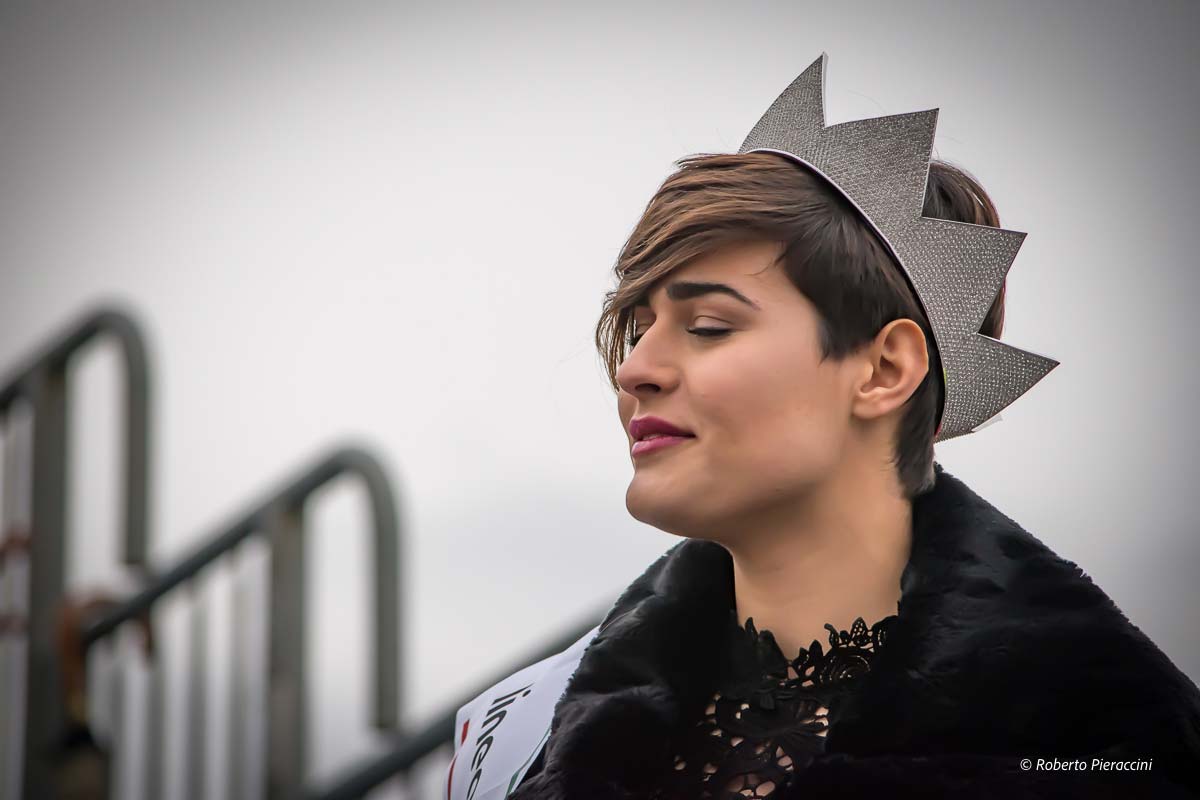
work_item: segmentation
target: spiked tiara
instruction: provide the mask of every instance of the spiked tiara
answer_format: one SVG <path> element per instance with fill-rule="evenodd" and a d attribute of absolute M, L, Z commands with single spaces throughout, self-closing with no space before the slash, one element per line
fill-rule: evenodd
<path fill-rule="evenodd" d="M 778 153 L 813 170 L 856 207 L 902 268 L 930 323 L 942 367 L 944 398 L 934 442 L 972 433 L 988 423 L 1060 363 L 1054 359 L 1014 347 L 978 332 L 988 311 L 1000 289 L 1026 233 L 922 216 L 938 109 L 825 125 L 824 80 L 827 56 L 825 52 L 788 86 L 759 120 L 737 152 L 761 151 Z"/>

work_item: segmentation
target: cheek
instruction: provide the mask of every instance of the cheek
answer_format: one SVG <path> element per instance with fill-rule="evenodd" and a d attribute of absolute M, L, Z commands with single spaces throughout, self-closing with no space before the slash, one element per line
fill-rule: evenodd
<path fill-rule="evenodd" d="M 825 365 L 809 365 L 816 357 L 802 352 L 790 351 L 785 353 L 748 354 L 723 371 L 713 374 L 703 390 L 695 393 L 701 408 L 701 416 L 712 428 L 712 437 L 716 445 L 710 454 L 713 468 L 743 470 L 755 480 L 826 468 L 837 457 L 848 421 L 848 412 L 843 406 L 834 371 Z M 798 366 L 785 370 L 778 367 L 787 362 Z"/>

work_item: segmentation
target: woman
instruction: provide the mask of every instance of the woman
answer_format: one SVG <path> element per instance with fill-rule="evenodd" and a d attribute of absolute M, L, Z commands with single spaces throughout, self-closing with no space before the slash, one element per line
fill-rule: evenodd
<path fill-rule="evenodd" d="M 1200 795 L 1200 692 L 1089 578 L 934 462 L 933 442 L 972 432 L 1048 373 L 1058 362 L 1001 343 L 1005 276 L 1024 234 L 1003 230 L 986 192 L 963 170 L 929 159 L 936 111 L 824 126 L 824 54 L 776 100 L 736 155 L 692 156 L 657 191 L 618 259 L 618 288 L 609 294 L 597 332 L 631 446 L 634 475 L 625 500 L 633 517 L 683 538 L 625 590 L 602 622 L 565 652 L 512 675 L 459 711 L 455 757 L 448 776 L 450 798 L 672 798 L 957 797 L 1183 797 Z"/>

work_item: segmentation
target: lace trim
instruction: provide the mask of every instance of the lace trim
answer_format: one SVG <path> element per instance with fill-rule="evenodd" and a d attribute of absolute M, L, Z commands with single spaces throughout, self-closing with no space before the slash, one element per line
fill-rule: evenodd
<path fill-rule="evenodd" d="M 848 681 L 868 671 L 875 650 L 884 645 L 890 624 L 898 617 L 891 615 L 868 627 L 862 617 L 856 618 L 849 631 L 837 629 L 827 622 L 824 626 L 828 633 L 829 650 L 825 651 L 821 643 L 814 639 L 808 648 L 800 648 L 796 657 L 790 660 L 785 659 L 771 631 L 757 631 L 752 617 L 734 633 L 737 638 L 733 643 L 734 669 L 727 686 L 728 693 L 751 693 L 762 708 L 771 709 L 775 695 L 796 691 L 801 688 L 819 688 L 840 681 Z M 757 671 L 749 660 L 751 652 L 758 666 Z"/>
<path fill-rule="evenodd" d="M 736 611 L 731 611 L 732 640 L 729 644 L 729 666 L 702 718 L 685 732 L 680 750 L 684 755 L 677 754 L 662 797 L 684 797 L 708 800 L 735 800 L 767 798 L 824 749 L 830 707 L 849 691 L 857 678 L 869 670 L 872 658 L 885 642 L 888 629 L 898 616 L 890 615 L 868 627 L 862 617 L 856 619 L 848 632 L 827 624 L 829 650 L 815 640 L 792 659 L 786 659 L 769 630 L 758 631 L 750 618 L 743 627 L 737 624 Z"/>

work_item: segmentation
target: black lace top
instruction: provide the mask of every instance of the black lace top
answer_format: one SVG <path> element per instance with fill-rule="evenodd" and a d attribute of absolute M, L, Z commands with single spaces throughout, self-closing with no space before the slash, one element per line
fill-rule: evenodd
<path fill-rule="evenodd" d="M 824 748 L 829 709 L 854 686 L 856 678 L 868 670 L 874 653 L 882 646 L 896 615 L 888 616 L 869 627 L 860 616 L 847 631 L 839 631 L 827 623 L 829 650 L 815 640 L 792 660 L 785 659 L 770 630 L 758 631 L 750 617 L 743 628 L 737 621 L 736 610 L 731 610 L 725 652 L 727 659 L 720 682 L 702 717 L 685 731 L 676 746 L 676 755 L 654 800 L 739 800 L 770 797 Z"/>

